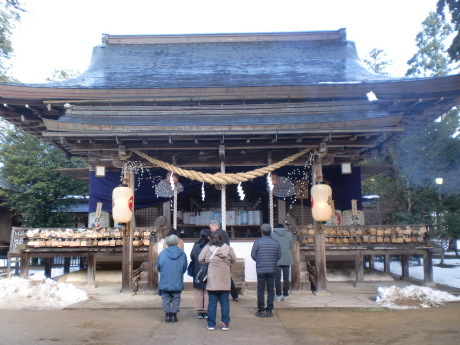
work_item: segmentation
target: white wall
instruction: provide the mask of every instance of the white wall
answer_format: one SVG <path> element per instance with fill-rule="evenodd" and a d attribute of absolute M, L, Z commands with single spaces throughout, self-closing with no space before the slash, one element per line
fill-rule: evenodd
<path fill-rule="evenodd" d="M 234 250 L 238 258 L 245 258 L 245 282 L 253 282 L 257 281 L 256 268 L 255 261 L 251 257 L 251 250 L 253 245 L 253 241 L 240 241 L 236 242 L 231 242 L 231 246 Z M 190 253 L 193 247 L 193 243 L 189 243 L 185 242 L 184 245 L 184 250 L 187 255 L 188 262 L 190 262 Z M 192 282 L 192 278 L 185 273 L 184 276 L 184 282 Z M 163 240 L 159 242 L 158 250 L 160 253 L 163 248 Z"/>

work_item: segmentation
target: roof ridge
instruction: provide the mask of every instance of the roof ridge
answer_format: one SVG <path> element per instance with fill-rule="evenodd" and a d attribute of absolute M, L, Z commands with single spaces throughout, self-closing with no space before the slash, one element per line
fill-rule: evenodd
<path fill-rule="evenodd" d="M 201 34 L 183 34 L 161 35 L 116 35 L 102 34 L 102 46 L 115 45 L 127 45 L 132 44 L 136 45 L 153 44 L 176 44 L 181 43 L 185 44 L 204 43 L 222 43 L 276 41 L 304 41 L 327 40 L 333 40 L 346 41 L 346 29 L 341 29 L 332 31 L 276 32 L 240 33 L 223 33 Z"/>

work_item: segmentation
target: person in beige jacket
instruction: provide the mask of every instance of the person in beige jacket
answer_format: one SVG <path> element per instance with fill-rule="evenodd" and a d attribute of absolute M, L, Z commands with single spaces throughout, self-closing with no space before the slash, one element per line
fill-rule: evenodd
<path fill-rule="evenodd" d="M 221 326 L 223 331 L 229 330 L 230 316 L 230 307 L 229 298 L 231 286 L 230 268 L 232 264 L 236 262 L 237 258 L 233 248 L 224 243 L 221 233 L 216 232 L 212 232 L 209 243 L 203 248 L 197 260 L 202 264 L 209 263 L 206 289 L 207 289 L 209 298 L 208 313 L 208 330 L 214 330 L 216 323 L 216 318 L 217 302 L 219 302 L 221 307 Z"/>

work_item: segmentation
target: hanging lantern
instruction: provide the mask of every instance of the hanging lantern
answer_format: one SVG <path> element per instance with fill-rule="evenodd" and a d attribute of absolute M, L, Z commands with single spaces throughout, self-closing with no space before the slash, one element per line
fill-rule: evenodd
<path fill-rule="evenodd" d="M 126 186 L 120 186 L 113 189 L 112 200 L 112 216 L 115 222 L 120 223 L 128 223 L 132 218 L 134 198 L 132 189 Z"/>
<path fill-rule="evenodd" d="M 317 184 L 312 187 L 311 192 L 311 201 L 312 215 L 314 219 L 319 222 L 325 222 L 329 220 L 332 216 L 332 190 L 330 186 L 326 184 Z"/>
<path fill-rule="evenodd" d="M 166 182 L 170 184 L 171 182 L 171 178 L 170 178 L 172 174 L 172 178 L 175 185 L 176 184 L 178 183 L 178 179 L 177 175 L 172 173 L 173 172 L 168 171 L 166 175 Z"/>

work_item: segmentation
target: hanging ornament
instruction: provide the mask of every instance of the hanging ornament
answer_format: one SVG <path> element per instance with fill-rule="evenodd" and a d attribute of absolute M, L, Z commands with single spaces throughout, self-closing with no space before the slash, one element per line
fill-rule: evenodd
<path fill-rule="evenodd" d="M 272 180 L 271 173 L 268 173 L 267 177 L 267 181 L 269 189 L 269 191 L 272 191 L 274 187 Z"/>
<path fill-rule="evenodd" d="M 205 194 L 204 183 L 202 183 L 201 190 L 201 196 L 203 202 L 205 199 Z"/>
<path fill-rule="evenodd" d="M 268 192 L 273 191 L 273 195 L 284 198 L 289 197 L 295 194 L 295 186 L 291 179 L 287 178 L 288 177 L 279 176 L 276 174 L 270 175 L 270 173 L 267 177 L 268 187 Z M 274 179 L 274 175 L 277 177 Z"/>
<path fill-rule="evenodd" d="M 174 190 L 171 189 L 171 184 L 166 180 L 162 180 L 156 185 L 155 186 L 155 193 L 157 197 L 167 197 L 169 198 L 174 196 Z M 177 183 L 176 185 L 175 183 L 175 190 L 176 188 L 178 193 L 182 192 L 184 189 L 183 185 L 181 183 Z"/>
<path fill-rule="evenodd" d="M 332 190 L 330 186 L 326 184 L 315 184 L 311 189 L 311 201 L 312 215 L 315 220 L 319 222 L 325 222 L 329 220 L 332 216 L 333 207 L 332 206 Z"/>
<path fill-rule="evenodd" d="M 243 201 L 245 197 L 245 194 L 241 185 L 241 182 L 239 182 L 237 188 L 238 193 L 241 201 Z"/>
<path fill-rule="evenodd" d="M 170 179 L 169 177 L 171 188 L 171 190 L 174 191 L 175 187 L 175 177 L 173 172 L 171 172 Z"/>
<path fill-rule="evenodd" d="M 119 186 L 114 189 L 112 195 L 112 216 L 115 222 L 120 223 L 127 223 L 131 220 L 133 211 L 133 206 L 134 198 L 132 189 L 126 186 Z"/>

